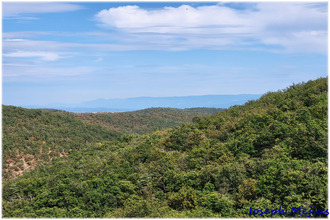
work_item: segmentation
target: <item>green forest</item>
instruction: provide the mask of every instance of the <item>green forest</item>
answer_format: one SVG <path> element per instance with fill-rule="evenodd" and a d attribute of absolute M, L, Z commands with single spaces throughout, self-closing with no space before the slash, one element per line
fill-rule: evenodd
<path fill-rule="evenodd" d="M 161 218 L 247 217 L 327 217 L 328 213 L 328 78 L 321 78 L 304 83 L 295 84 L 283 90 L 267 93 L 258 100 L 224 110 L 193 109 L 188 111 L 174 110 L 149 109 L 138 112 L 123 113 L 111 116 L 115 113 L 79 114 L 57 111 L 27 109 L 10 106 L 3 106 L 3 172 L 2 213 L 3 217 L 29 218 L 42 217 L 88 217 L 123 218 L 134 217 Z M 280 208 L 288 212 L 274 215 L 260 213 Z M 179 125 L 168 121 L 174 115 L 178 116 Z M 248 215 L 251 209 L 256 210 L 255 214 Z M 294 206 L 295 212 L 290 212 Z"/>
<path fill-rule="evenodd" d="M 189 108 L 185 109 L 165 108 L 149 108 L 147 109 L 132 112 L 112 113 L 73 113 L 74 116 L 81 119 L 86 121 L 92 124 L 97 124 L 115 131 L 125 134 L 129 133 L 130 134 L 134 133 L 139 134 L 149 133 L 158 129 L 171 128 L 184 124 L 186 122 L 192 122 L 192 119 L 197 116 L 205 116 L 210 114 L 219 112 L 225 109 L 211 108 Z"/>
<path fill-rule="evenodd" d="M 25 170 L 33 168 L 39 164 L 57 157 L 61 157 L 66 155 L 71 151 L 76 149 L 87 143 L 97 143 L 117 139 L 123 134 L 140 134 L 154 131 L 158 129 L 171 128 L 182 124 L 186 122 L 191 122 L 194 117 L 199 116 L 204 116 L 216 112 L 223 111 L 223 109 L 209 108 L 178 109 L 166 108 L 152 108 L 133 112 L 117 113 L 74 113 L 53 109 L 26 109 L 13 106 L 3 106 L 3 164 L 2 168 L 3 174 L 3 179 L 9 179 L 23 174 Z"/>

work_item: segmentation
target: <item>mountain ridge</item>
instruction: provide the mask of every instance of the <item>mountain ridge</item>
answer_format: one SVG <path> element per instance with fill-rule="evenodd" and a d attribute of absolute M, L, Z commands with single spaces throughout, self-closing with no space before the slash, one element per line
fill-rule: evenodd
<path fill-rule="evenodd" d="M 248 101 L 257 99 L 262 96 L 259 94 L 240 94 L 236 95 L 212 95 L 190 96 L 157 97 L 142 97 L 126 98 L 118 99 L 120 98 L 108 99 L 97 99 L 83 102 L 75 104 L 63 104 L 57 103 L 45 105 L 21 106 L 27 108 L 54 108 L 56 109 L 80 113 L 87 112 L 121 112 L 141 110 L 143 109 L 155 107 L 162 107 L 177 108 L 181 109 L 188 108 L 204 107 L 213 108 L 228 108 L 235 105 L 241 105 Z"/>

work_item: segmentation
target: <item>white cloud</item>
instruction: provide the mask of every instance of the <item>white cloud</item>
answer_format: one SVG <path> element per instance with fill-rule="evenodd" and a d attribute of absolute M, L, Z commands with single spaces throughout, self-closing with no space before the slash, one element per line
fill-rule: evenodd
<path fill-rule="evenodd" d="M 32 31 L 17 31 L 15 32 L 4 32 L 3 31 L 2 36 L 5 41 L 18 40 L 25 40 L 22 38 L 29 38 L 37 36 L 48 35 L 54 35 L 54 32 L 50 32 Z"/>
<path fill-rule="evenodd" d="M 72 67 L 54 67 L 38 65 L 25 63 L 17 63 L 13 64 L 9 63 L 3 63 L 3 76 L 5 81 L 36 81 L 40 80 L 42 81 L 46 79 L 53 80 L 57 79 L 58 80 L 63 79 L 57 77 L 73 77 L 91 74 L 96 70 L 91 67 L 86 66 Z"/>
<path fill-rule="evenodd" d="M 58 3 L 52 2 L 54 3 L 40 2 L 3 2 L 2 5 L 2 14 L 4 18 L 22 16 L 20 15 L 28 14 L 47 13 L 62 12 L 73 11 L 83 9 L 83 7 L 78 5 L 58 2 Z"/>
<path fill-rule="evenodd" d="M 33 40 L 19 39 L 13 38 L 15 39 L 4 39 L 3 42 L 3 48 L 4 52 L 26 51 L 36 50 L 34 49 L 38 48 L 39 51 L 52 51 L 61 50 L 74 47 L 76 44 L 74 43 L 66 43 L 55 41 L 45 41 Z M 76 46 L 80 46 L 80 44 L 79 44 Z"/>
<path fill-rule="evenodd" d="M 62 57 L 57 54 L 52 52 L 34 51 L 15 51 L 17 52 L 13 52 L 4 54 L 2 55 L 6 57 L 25 58 L 29 58 L 38 57 L 42 59 L 42 60 L 49 61 L 55 61 L 61 58 Z"/>
<path fill-rule="evenodd" d="M 38 57 L 44 60 L 49 60 L 61 58 L 51 54 L 79 54 L 85 56 L 91 56 L 95 53 L 113 51 L 144 50 L 184 50 L 197 49 L 220 50 L 262 50 L 274 52 L 305 53 L 314 53 L 327 54 L 327 4 L 297 3 L 275 3 L 259 2 L 250 7 L 238 10 L 225 4 L 219 4 L 211 6 L 194 7 L 185 5 L 176 8 L 172 7 L 166 7 L 158 9 L 144 9 L 137 6 L 124 6 L 101 11 L 95 16 L 103 28 L 111 28 L 111 32 L 84 32 L 86 33 L 27 31 L 3 33 L 3 50 L 4 54 L 16 53 L 20 51 L 46 51 L 50 54 L 39 53 Z M 40 36 L 58 36 L 66 38 L 70 41 L 52 41 L 32 40 Z M 71 42 L 73 38 L 84 39 L 84 43 Z"/>
<path fill-rule="evenodd" d="M 210 31 L 215 30 L 214 33 L 218 33 L 219 28 L 221 32 L 235 32 L 239 28 L 243 28 L 247 25 L 245 17 L 247 15 L 235 16 L 236 11 L 226 7 L 216 6 L 207 6 L 195 8 L 187 5 L 183 5 L 177 8 L 171 7 L 166 7 L 156 10 L 148 10 L 140 8 L 137 6 L 124 6 L 100 11 L 95 17 L 102 23 L 104 27 L 115 27 L 126 31 L 133 32 L 169 33 L 173 34 L 176 33 L 186 33 L 193 34 L 191 33 L 204 34 L 206 29 L 208 35 Z"/>
<path fill-rule="evenodd" d="M 145 9 L 132 5 L 125 6 L 103 10 L 96 14 L 96 18 L 104 28 L 117 29 L 128 37 L 121 39 L 129 43 L 143 43 L 147 45 L 160 48 L 176 49 L 180 48 L 185 49 L 197 48 L 218 49 L 240 49 L 244 48 L 255 49 L 268 49 L 286 52 L 306 52 L 327 53 L 327 4 L 287 3 L 272 3 L 262 2 L 255 5 L 252 9 L 248 7 L 244 10 L 238 10 L 222 4 L 210 6 L 192 7 L 188 5 L 183 5 L 177 8 L 171 7 L 166 7 L 159 9 Z"/>

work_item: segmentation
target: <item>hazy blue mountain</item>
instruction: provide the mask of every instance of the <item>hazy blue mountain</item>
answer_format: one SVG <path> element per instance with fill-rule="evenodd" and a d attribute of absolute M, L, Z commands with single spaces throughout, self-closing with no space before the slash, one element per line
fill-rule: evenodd
<path fill-rule="evenodd" d="M 245 103 L 250 100 L 255 100 L 262 96 L 259 94 L 240 94 L 238 95 L 213 95 L 193 96 L 171 97 L 143 97 L 120 99 L 100 99 L 89 101 L 84 102 L 77 104 L 68 105 L 62 104 L 52 104 L 45 106 L 23 106 L 29 108 L 52 108 L 74 112 L 117 112 L 132 111 L 144 109 L 154 107 L 164 107 L 177 108 L 181 109 L 186 108 L 205 107 L 212 108 L 228 108 L 234 105 L 241 105 Z"/>

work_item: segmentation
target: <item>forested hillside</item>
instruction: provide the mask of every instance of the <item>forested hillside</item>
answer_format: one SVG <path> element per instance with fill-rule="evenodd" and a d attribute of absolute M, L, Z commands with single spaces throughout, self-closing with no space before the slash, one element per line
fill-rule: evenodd
<path fill-rule="evenodd" d="M 129 112 L 115 113 L 72 113 L 74 116 L 93 124 L 97 124 L 116 131 L 127 134 L 132 133 L 142 134 L 144 133 L 151 132 L 157 129 L 171 128 L 177 126 L 181 125 L 187 122 L 192 122 L 192 119 L 197 116 L 201 117 L 224 110 L 225 109 L 209 108 L 192 108 L 186 109 L 164 108 L 151 108 L 142 110 Z"/>
<path fill-rule="evenodd" d="M 65 157 L 59 157 L 15 179 L 3 182 L 3 217 L 253 217 L 244 213 L 249 212 L 251 207 L 255 209 L 278 209 L 280 205 L 288 214 L 277 214 L 272 217 L 327 217 L 317 210 L 327 210 L 327 180 L 328 113 L 327 92 L 328 88 L 327 77 L 290 87 L 282 91 L 269 93 L 254 101 L 205 117 L 195 117 L 192 122 L 172 129 L 160 130 L 145 135 L 126 135 L 117 140 L 79 145 Z M 290 213 L 292 207 L 310 210 L 316 210 L 306 214 Z M 270 214 L 256 217 L 270 217 Z"/>
<path fill-rule="evenodd" d="M 3 174 L 3 179 L 11 178 L 20 175 L 26 170 L 32 168 L 41 163 L 50 160 L 55 157 L 59 157 L 66 156 L 71 150 L 78 149 L 83 145 L 90 143 L 100 142 L 102 140 L 112 140 L 121 135 L 118 132 L 109 130 L 97 125 L 92 125 L 76 118 L 64 112 L 49 112 L 44 110 L 26 109 L 18 107 L 2 105 L 3 135 L 2 144 L 3 162 L 2 166 Z"/>
<path fill-rule="evenodd" d="M 206 115 L 215 112 L 221 111 L 224 109 L 206 108 L 197 108 L 184 110 L 167 108 L 154 108 L 132 112 L 122 113 L 72 113 L 54 109 L 28 109 L 17 107 L 3 105 L 3 179 L 13 178 L 20 175 L 25 171 L 53 158 L 65 156 L 72 150 L 89 143 L 97 143 L 101 141 L 113 140 L 123 134 L 135 133 L 140 134 L 163 128 L 171 128 L 182 124 L 186 122 L 191 122 L 194 117 Z"/>

